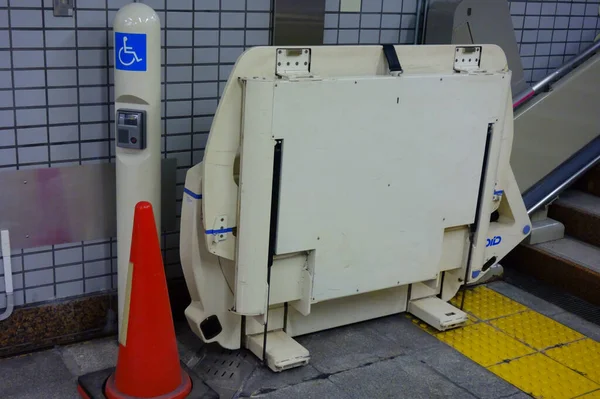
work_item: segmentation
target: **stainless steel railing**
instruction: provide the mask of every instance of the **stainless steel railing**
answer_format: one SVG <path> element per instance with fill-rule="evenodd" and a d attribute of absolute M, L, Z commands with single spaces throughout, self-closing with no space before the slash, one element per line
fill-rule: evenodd
<path fill-rule="evenodd" d="M 534 85 L 529 89 L 524 91 L 513 97 L 513 108 L 519 107 L 537 94 L 546 90 L 551 84 L 555 82 L 592 56 L 598 51 L 600 50 L 600 41 L 598 41 L 581 53 L 575 57 Z"/>

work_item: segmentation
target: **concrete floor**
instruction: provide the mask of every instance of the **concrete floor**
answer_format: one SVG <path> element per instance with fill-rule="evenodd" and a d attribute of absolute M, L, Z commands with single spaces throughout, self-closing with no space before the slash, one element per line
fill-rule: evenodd
<path fill-rule="evenodd" d="M 223 397 L 298 398 L 450 398 L 519 399 L 530 397 L 419 328 L 403 315 L 397 315 L 300 337 L 297 340 L 311 352 L 311 361 L 308 366 L 278 374 L 272 373 L 259 364 L 252 356 L 245 353 L 225 353 L 240 360 L 239 373 L 230 379 L 213 377 L 206 364 L 216 352 L 220 357 L 224 351 L 211 346 L 205 346 L 183 325 L 177 327 L 181 359 Z M 117 346 L 115 337 L 61 347 L 17 357 L 0 360 L 0 398 L 59 399 L 77 398 L 76 379 L 80 375 L 113 366 L 116 362 Z M 493 282 L 489 287 L 600 342 L 600 326 L 590 323 L 547 302 L 504 282 Z"/>

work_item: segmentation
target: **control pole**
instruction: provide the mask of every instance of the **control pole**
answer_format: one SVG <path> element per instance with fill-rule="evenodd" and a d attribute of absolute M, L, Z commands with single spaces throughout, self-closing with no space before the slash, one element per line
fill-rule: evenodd
<path fill-rule="evenodd" d="M 113 23 L 114 37 L 114 72 L 116 167 L 117 251 L 118 273 L 118 318 L 120 331 L 124 317 L 124 305 L 130 291 L 128 276 L 131 272 L 129 262 L 134 210 L 137 203 L 141 201 L 151 202 L 158 230 L 160 234 L 161 186 L 161 64 L 161 30 L 160 19 L 153 9 L 143 3 L 131 3 L 121 8 L 117 13 Z"/>

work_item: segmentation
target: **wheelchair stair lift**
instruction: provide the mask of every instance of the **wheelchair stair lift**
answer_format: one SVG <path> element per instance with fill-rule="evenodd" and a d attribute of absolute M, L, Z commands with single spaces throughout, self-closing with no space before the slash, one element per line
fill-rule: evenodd
<path fill-rule="evenodd" d="M 236 63 L 225 88 L 209 134 L 203 161 L 190 169 L 186 177 L 181 221 L 180 256 L 192 301 L 185 313 L 191 329 L 205 342 L 216 342 L 226 349 L 248 348 L 276 372 L 308 363 L 311 354 L 291 337 L 402 312 L 412 313 L 439 330 L 459 327 L 467 321 L 466 314 L 448 303 L 461 286 L 477 282 L 496 263 L 529 234 L 530 222 L 509 163 L 513 134 L 511 75 L 503 51 L 495 45 L 471 46 L 440 45 L 436 46 L 365 46 L 319 46 L 303 48 L 254 47 L 243 54 Z"/>

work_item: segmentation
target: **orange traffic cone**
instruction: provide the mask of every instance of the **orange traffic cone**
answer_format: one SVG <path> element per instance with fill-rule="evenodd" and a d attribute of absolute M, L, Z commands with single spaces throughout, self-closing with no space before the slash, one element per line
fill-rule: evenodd
<path fill-rule="evenodd" d="M 130 262 L 123 321 L 119 337 L 119 350 L 116 370 L 106 382 L 105 394 L 109 399 L 144 398 L 177 399 L 184 398 L 190 393 L 192 387 L 190 378 L 182 369 L 180 365 L 164 270 L 155 221 L 151 204 L 147 202 L 139 202 L 135 209 L 130 257 Z"/>

